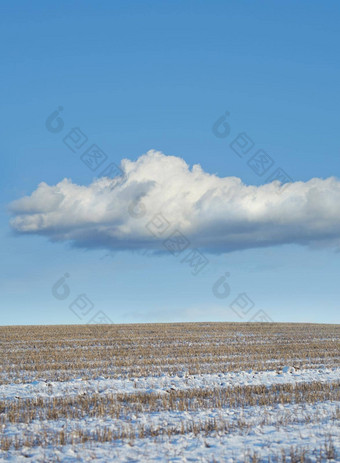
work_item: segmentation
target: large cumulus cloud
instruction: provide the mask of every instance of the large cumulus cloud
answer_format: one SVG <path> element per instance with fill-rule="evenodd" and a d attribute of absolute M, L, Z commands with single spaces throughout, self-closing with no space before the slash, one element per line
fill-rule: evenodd
<path fill-rule="evenodd" d="M 53 187 L 42 182 L 31 195 L 14 201 L 10 207 L 13 214 L 10 225 L 18 232 L 44 235 L 53 240 L 69 241 L 78 246 L 117 249 L 147 248 L 162 249 L 162 239 L 178 228 L 190 241 L 190 245 L 210 251 L 226 251 L 287 243 L 332 245 L 338 247 L 340 232 L 340 182 L 335 178 L 322 179 L 314 178 L 306 182 L 295 182 L 283 188 L 278 181 L 260 186 L 247 186 L 237 177 L 221 178 L 203 171 L 198 164 L 190 168 L 183 159 L 173 156 L 168 156 L 156 151 L 150 151 L 134 162 L 126 159 L 120 164 L 124 175 L 115 179 L 99 178 L 88 186 L 76 185 L 66 178 Z M 152 232 L 153 228 L 162 232 L 160 221 L 165 218 L 168 229 L 156 236 Z M 156 225 L 152 222 L 157 213 L 163 214 L 156 219 Z"/>

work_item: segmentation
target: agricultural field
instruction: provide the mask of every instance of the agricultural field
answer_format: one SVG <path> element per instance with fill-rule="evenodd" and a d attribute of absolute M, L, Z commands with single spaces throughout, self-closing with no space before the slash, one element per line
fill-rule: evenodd
<path fill-rule="evenodd" d="M 0 327 L 0 462 L 184 462 L 317 462 L 340 461 L 340 325 L 253 323 L 176 323 L 168 324 L 41 326 Z"/>

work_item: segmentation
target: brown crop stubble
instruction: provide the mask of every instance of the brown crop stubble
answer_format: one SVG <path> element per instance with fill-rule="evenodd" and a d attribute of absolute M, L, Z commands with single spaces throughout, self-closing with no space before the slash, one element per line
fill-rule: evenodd
<path fill-rule="evenodd" d="M 100 325 L 95 331 L 86 326 L 18 327 L 0 327 L 0 356 L 1 360 L 0 383 L 5 384 L 12 382 L 23 383 L 35 380 L 64 381 L 80 376 L 85 380 L 101 376 L 109 378 L 137 378 L 143 376 L 157 376 L 163 373 L 182 376 L 253 369 L 257 371 L 273 369 L 279 371 L 284 364 L 298 368 L 339 367 L 340 325 L 256 324 L 216 323 L 190 323 L 183 324 L 113 325 L 110 329 L 110 336 L 102 338 Z M 227 408 L 262 407 L 261 426 L 271 421 L 266 409 L 281 404 L 314 403 L 324 401 L 339 401 L 339 382 L 329 383 L 314 382 L 306 383 L 273 385 L 269 388 L 263 385 L 179 390 L 161 394 L 148 394 L 137 391 L 131 394 L 99 394 L 0 401 L 0 446 L 3 451 L 25 447 L 74 444 L 89 442 L 111 442 L 123 438 L 131 442 L 137 438 L 171 436 L 177 433 L 194 434 L 228 433 L 236 430 L 248 432 L 253 423 L 239 419 L 235 424 L 222 414 L 217 418 L 183 422 L 181 427 L 131 424 L 131 415 L 139 416 L 145 413 L 171 411 L 223 410 Z M 91 432 L 80 426 L 81 420 L 91 418 L 108 417 L 113 423 Z M 306 452 L 300 448 L 292 448 L 289 455 L 283 452 L 276 461 L 307 461 Z M 334 447 L 329 438 L 323 447 L 313 451 L 321 458 L 333 455 Z M 7 432 L 8 425 L 26 424 L 28 428 L 15 437 Z M 277 426 L 284 426 L 296 420 L 290 413 L 284 413 L 278 419 Z M 59 429 L 49 426 L 54 420 L 73 421 L 71 428 Z M 320 421 L 324 418 L 316 414 L 303 417 L 306 423 Z M 39 433 L 30 429 L 31 423 L 38 423 Z M 256 454 L 249 454 L 249 461 L 258 461 Z M 339 419 L 339 408 L 329 419 Z"/>
<path fill-rule="evenodd" d="M 115 378 L 123 378 L 149 376 L 157 376 L 163 373 L 175 375 L 184 371 L 189 374 L 213 373 L 254 369 L 258 371 L 264 370 L 277 369 L 287 364 L 300 368 L 316 368 L 322 365 L 329 367 L 340 366 L 340 325 L 261 324 L 213 323 L 179 323 L 175 324 L 123 325 L 112 325 L 109 336 L 102 339 L 100 335 L 100 325 L 96 331 L 85 325 L 41 327 L 0 327 L 0 349 L 1 363 L 0 384 L 15 382 L 30 382 L 34 380 L 65 381 L 78 375 L 85 379 L 91 379 L 100 376 Z"/>

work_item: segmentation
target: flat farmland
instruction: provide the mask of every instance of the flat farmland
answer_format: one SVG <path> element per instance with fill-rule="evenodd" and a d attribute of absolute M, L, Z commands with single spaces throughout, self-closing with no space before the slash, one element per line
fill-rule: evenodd
<path fill-rule="evenodd" d="M 31 326 L 0 327 L 0 461 L 25 462 L 133 461 L 206 462 L 311 462 L 340 461 L 340 325 L 253 323 L 174 323 L 170 324 Z"/>

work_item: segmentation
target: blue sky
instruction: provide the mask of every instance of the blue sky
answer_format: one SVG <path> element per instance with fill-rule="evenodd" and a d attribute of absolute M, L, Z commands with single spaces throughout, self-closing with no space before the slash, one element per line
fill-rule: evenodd
<path fill-rule="evenodd" d="M 1 75 L 2 105 L 1 244 L 1 324 L 75 323 L 80 321 L 68 307 L 82 293 L 95 305 L 88 315 L 101 311 L 114 322 L 198 321 L 203 320 L 247 321 L 261 310 L 274 321 L 339 322 L 339 255 L 332 246 L 303 246 L 288 244 L 205 254 L 210 263 L 195 277 L 186 264 L 170 254 L 143 255 L 141 251 L 114 252 L 72 246 L 68 241 L 52 242 L 43 236 L 13 233 L 9 225 L 9 203 L 33 192 L 41 182 L 54 185 L 66 178 L 78 185 L 90 185 L 95 175 L 62 141 L 72 127 L 79 127 L 91 143 L 95 143 L 118 165 L 123 157 L 135 161 L 151 149 L 184 159 L 189 166 L 200 164 L 205 172 L 222 177 L 237 176 L 247 185 L 261 186 L 267 175 L 259 177 L 229 146 L 239 133 L 245 132 L 257 148 L 267 152 L 277 167 L 281 167 L 296 181 L 307 181 L 312 178 L 340 177 L 340 142 L 338 137 L 340 97 L 340 66 L 338 56 L 340 7 L 338 2 L 272 2 L 268 1 L 156 2 L 67 2 L 49 3 L 37 1 L 32 4 L 18 2 L 2 6 L 1 25 L 2 71 Z M 59 134 L 46 130 L 46 118 L 61 105 L 64 128 Z M 230 291 L 229 297 L 217 298 L 212 291 L 213 285 L 227 271 Z M 227 110 L 230 134 L 224 138 L 214 136 L 212 126 Z M 52 287 L 67 272 L 70 295 L 61 300 L 53 296 Z M 249 312 L 231 309 L 232 302 L 244 292 L 252 302 Z"/>

